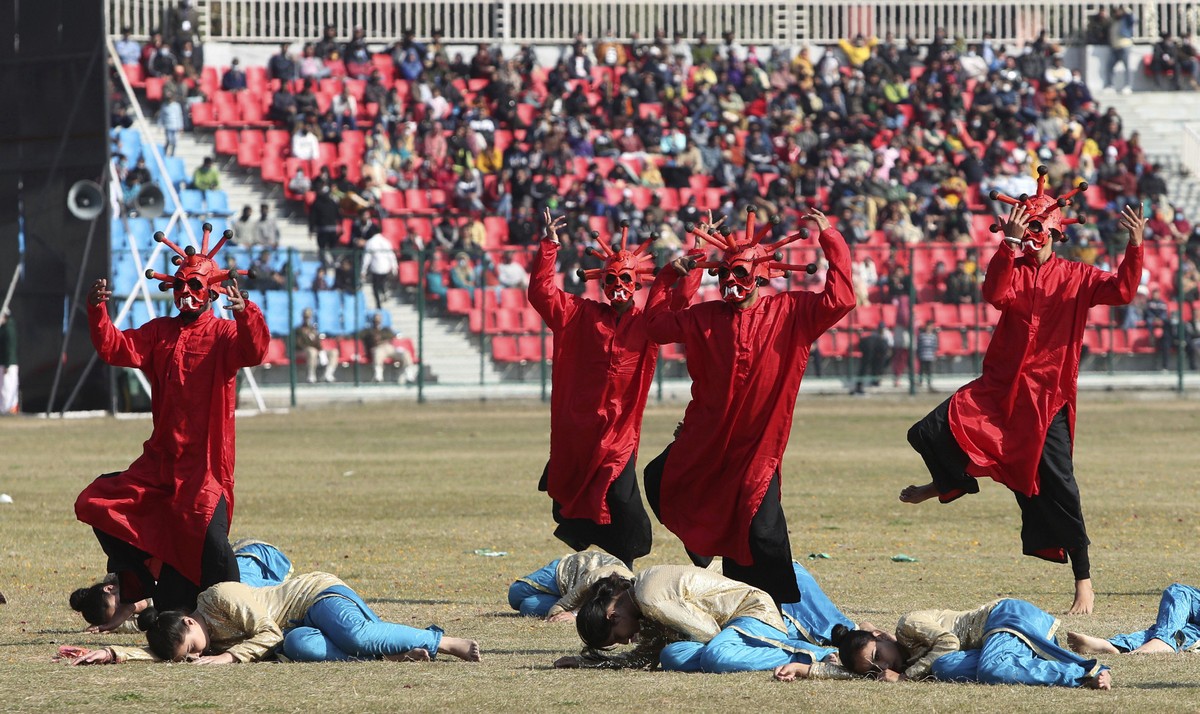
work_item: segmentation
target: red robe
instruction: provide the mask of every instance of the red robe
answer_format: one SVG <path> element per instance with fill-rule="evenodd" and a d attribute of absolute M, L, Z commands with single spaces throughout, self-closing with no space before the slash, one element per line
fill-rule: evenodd
<path fill-rule="evenodd" d="M 1002 312 L 984 359 L 982 375 L 954 394 L 949 405 L 949 423 L 956 441 L 971 459 L 966 472 L 975 477 L 988 477 L 1028 497 L 1039 493 L 1038 470 L 1046 433 L 1053 418 L 1066 405 L 1072 442 L 1074 437 L 1078 369 L 1088 311 L 1093 305 L 1126 305 L 1134 295 L 1142 273 L 1143 248 L 1130 244 L 1116 274 L 1054 256 L 1039 267 L 1034 256 L 1018 257 L 1005 243 L 992 258 L 981 290 L 984 299 Z"/>
<path fill-rule="evenodd" d="M 754 305 L 742 311 L 723 301 L 710 301 L 682 310 L 670 310 L 659 288 L 671 285 L 678 273 L 666 269 L 660 273 L 646 310 L 651 314 L 649 334 L 656 342 L 684 342 L 692 388 L 682 427 L 665 463 L 661 484 L 660 519 L 694 553 L 704 556 L 724 556 L 744 565 L 753 564 L 749 546 L 749 525 L 782 461 L 790 433 L 794 406 L 813 342 L 855 307 L 849 251 L 841 234 L 832 228 L 821 233 L 820 242 L 830 266 L 822 293 L 798 290 L 759 298 Z"/>
<path fill-rule="evenodd" d="M 234 314 L 234 320 L 219 319 L 208 310 L 188 325 L 178 317 L 157 318 L 137 328 L 120 331 L 111 322 L 105 304 L 87 308 L 91 337 L 100 358 L 113 366 L 139 368 L 150 382 L 152 393 L 153 432 L 143 447 L 143 453 L 123 474 L 95 479 L 78 497 L 74 507 L 79 520 L 141 549 L 199 585 L 201 555 L 206 530 L 221 496 L 225 497 L 231 522 L 234 506 L 235 408 L 236 402 L 235 377 L 239 368 L 262 364 L 271 337 L 260 309 L 248 301 L 244 312 Z"/>
<path fill-rule="evenodd" d="M 554 334 L 550 452 L 547 477 L 547 492 L 560 507 L 563 518 L 587 518 L 598 524 L 612 523 L 606 499 L 607 490 L 637 452 L 644 409 L 657 362 L 658 344 L 648 338 L 646 312 L 635 306 L 620 316 L 611 305 L 564 292 L 553 283 L 558 245 L 543 239 L 531 272 L 528 294 L 530 302 Z M 675 295 L 685 307 L 699 283 L 698 278 Z"/>

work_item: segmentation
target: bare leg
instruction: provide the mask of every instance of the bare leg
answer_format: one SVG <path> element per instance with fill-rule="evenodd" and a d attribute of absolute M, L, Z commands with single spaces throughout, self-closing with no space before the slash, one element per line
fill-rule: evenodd
<path fill-rule="evenodd" d="M 1073 604 L 1066 614 L 1072 615 L 1079 614 L 1092 614 L 1094 607 L 1094 593 L 1092 587 L 1091 579 L 1075 580 L 1075 595 Z"/>
<path fill-rule="evenodd" d="M 464 660 L 472 662 L 477 662 L 481 660 L 481 652 L 477 641 L 443 636 L 438 649 L 439 653 L 449 654 Z"/>
<path fill-rule="evenodd" d="M 1174 653 L 1175 649 L 1163 640 L 1154 637 L 1141 646 L 1131 651 L 1130 654 L 1149 654 Z"/>
<path fill-rule="evenodd" d="M 902 490 L 899 496 L 899 500 L 904 503 L 917 504 L 938 496 L 938 493 L 932 481 L 922 486 L 910 485 Z"/>
<path fill-rule="evenodd" d="M 1101 638 L 1087 635 L 1082 633 L 1068 632 L 1067 637 L 1068 645 L 1071 650 L 1081 654 L 1118 654 L 1119 650 L 1109 642 Z"/>
<path fill-rule="evenodd" d="M 1104 670 L 1096 676 L 1086 680 L 1084 686 L 1091 689 L 1104 690 L 1110 690 L 1112 686 L 1111 670 Z"/>
<path fill-rule="evenodd" d="M 384 659 L 390 661 L 399 662 L 430 661 L 431 657 L 427 649 L 421 648 L 415 648 L 404 653 L 389 655 L 385 655 Z"/>

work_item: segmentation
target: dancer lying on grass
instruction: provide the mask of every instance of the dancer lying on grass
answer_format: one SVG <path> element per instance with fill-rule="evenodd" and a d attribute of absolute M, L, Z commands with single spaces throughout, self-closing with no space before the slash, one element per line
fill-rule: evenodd
<path fill-rule="evenodd" d="M 408 661 L 432 660 L 441 652 L 469 661 L 480 661 L 480 648 L 475 641 L 445 636 L 437 626 L 422 630 L 381 620 L 358 595 L 333 574 L 314 572 L 297 576 L 277 586 L 253 588 L 241 583 L 223 582 L 200 593 L 195 612 L 145 610 L 138 617 L 139 624 L 146 632 L 148 648 L 108 647 L 73 658 L 71 664 L 119 663 L 134 660 L 188 661 L 206 664 L 260 661 L 279 653 L 295 661 L 339 661 L 365 659 Z"/>
<path fill-rule="evenodd" d="M 786 642 L 788 647 L 803 654 L 798 660 L 819 663 L 833 654 L 828 637 L 836 624 L 852 624 L 827 598 L 807 572 L 797 564 L 793 564 L 801 600 L 784 606 L 783 615 L 766 592 L 711 571 L 691 566 L 654 566 L 628 578 L 613 574 L 596 582 L 585 594 L 576 619 L 577 630 L 586 647 L 581 657 L 563 657 L 554 664 L 559 667 L 631 668 L 722 672 L 764 668 L 761 657 L 723 645 L 728 640 L 735 644 L 741 637 Z M 637 642 L 637 646 L 630 652 L 612 655 L 604 653 L 613 646 Z M 796 661 L 775 653 L 783 662 Z"/>
<path fill-rule="evenodd" d="M 595 581 L 614 573 L 630 579 L 634 574 L 617 558 L 601 551 L 586 550 L 563 557 L 524 577 L 518 579 L 509 587 L 508 598 L 510 606 L 524 616 L 543 617 L 550 622 L 572 621 L 584 594 Z"/>
<path fill-rule="evenodd" d="M 120 608 L 120 583 L 117 573 L 109 573 L 103 580 L 88 587 L 75 590 L 70 597 L 70 607 L 81 614 L 90 625 L 85 631 L 90 633 L 115 632 L 126 634 L 139 632 L 134 617 L 153 604 L 150 598 L 133 603 L 132 612 Z M 241 582 L 254 588 L 280 584 L 291 576 L 293 568 L 290 559 L 276 547 L 267 543 L 251 539 L 243 539 L 231 545 L 239 570 Z"/>
<path fill-rule="evenodd" d="M 1002 599 L 970 611 L 927 610 L 908 613 L 897 624 L 895 635 L 877 630 L 848 630 L 838 626 L 833 633 L 842 665 L 855 674 L 890 682 L 929 678 L 945 681 L 974 682 L 989 684 L 1018 684 L 1111 689 L 1111 675 L 1108 668 L 1061 648 L 1054 639 L 1059 623 L 1053 616 L 1022 600 Z M 782 681 L 824 676 L 822 670 L 803 663 L 791 663 L 778 668 L 774 676 Z"/>
<path fill-rule="evenodd" d="M 1133 633 L 1117 635 L 1107 640 L 1075 632 L 1067 632 L 1068 643 L 1071 649 L 1083 654 L 1116 654 L 1120 653 L 1141 654 L 1187 652 L 1200 651 L 1200 590 L 1176 582 L 1163 591 L 1156 622 L 1148 629 Z"/>

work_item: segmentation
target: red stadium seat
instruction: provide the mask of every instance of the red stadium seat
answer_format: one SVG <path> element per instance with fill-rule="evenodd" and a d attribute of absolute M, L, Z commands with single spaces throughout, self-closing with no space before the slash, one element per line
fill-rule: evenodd
<path fill-rule="evenodd" d="M 459 288 L 448 288 L 446 296 L 446 308 L 447 312 L 453 315 L 465 315 L 471 313 L 472 309 L 471 301 L 469 292 L 465 289 Z"/>

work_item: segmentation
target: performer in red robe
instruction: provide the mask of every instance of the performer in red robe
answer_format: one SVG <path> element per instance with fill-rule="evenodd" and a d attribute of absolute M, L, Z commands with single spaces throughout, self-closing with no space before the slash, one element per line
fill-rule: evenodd
<path fill-rule="evenodd" d="M 691 265 L 682 258 L 659 273 L 647 309 L 650 314 L 649 336 L 657 342 L 683 342 L 686 351 L 692 398 L 675 441 L 645 469 L 647 498 L 661 522 L 680 538 L 696 564 L 704 566 L 715 556 L 723 556 L 723 574 L 767 591 L 780 604 L 799 601 L 800 594 L 796 586 L 785 517 L 780 502 L 780 476 L 794 408 L 812 342 L 855 307 L 850 274 L 850 255 L 843 238 L 815 208 L 803 217 L 820 229 L 819 241 L 830 266 L 822 293 L 798 290 L 763 297 L 758 291 L 775 270 L 800 268 L 779 263 L 780 256 L 767 253 L 806 235 L 802 232 L 769 247 L 758 244 L 771 228 L 755 233 L 753 210 L 748 214 L 745 240 L 696 233 L 724 250 L 723 260 Z M 694 267 L 718 269 L 723 301 L 710 301 L 682 309 L 671 309 L 662 290 Z"/>
<path fill-rule="evenodd" d="M 1094 305 L 1126 305 L 1134 295 L 1141 276 L 1145 220 L 1139 208 L 1125 207 L 1119 223 L 1130 233 L 1124 259 L 1115 274 L 1055 256 L 1052 241 L 1062 236 L 1061 226 L 1075 220 L 1061 218 L 1060 208 L 1071 196 L 1057 200 L 1044 196 L 1044 174 L 1037 195 L 1023 202 L 999 196 L 1014 206 L 1002 228 L 1006 238 L 990 262 L 982 289 L 984 299 L 1001 311 L 980 375 L 910 429 L 907 440 L 923 457 L 933 479 L 927 485 L 906 487 L 899 500 L 914 504 L 936 497 L 944 504 L 979 489 L 977 478 L 989 477 L 1013 490 L 1022 514 L 1023 554 L 1061 563 L 1071 562 L 1076 592 L 1069 614 L 1091 613 L 1094 604 L 1086 530 L 1072 460 L 1076 407 L 1077 377 L 1088 311 Z"/>
<path fill-rule="evenodd" d="M 74 505 L 78 519 L 92 526 L 109 559 L 108 570 L 119 575 L 122 605 L 113 619 L 119 623 L 137 601 L 152 596 L 159 608 L 193 607 L 198 593 L 217 582 L 239 580 L 237 563 L 227 537 L 234 507 L 234 443 L 235 377 L 239 368 L 261 364 L 271 338 L 262 313 L 238 288 L 232 271 L 218 270 L 212 257 L 232 234 L 229 230 L 212 252 L 207 252 L 210 228 L 206 223 L 202 251 L 182 251 L 159 233 L 154 236 L 179 253 L 179 269 L 173 277 L 148 271 L 148 276 L 162 280 L 160 287 L 172 289 L 179 316 L 156 318 L 137 328 L 120 331 L 111 322 L 106 305 L 112 294 L 103 278 L 95 281 L 90 292 L 88 314 L 92 340 L 99 356 L 110 365 L 140 369 L 151 383 L 154 432 L 145 443 L 143 454 L 124 472 L 102 475 L 82 491 Z M 217 294 L 226 294 L 234 320 L 218 319 L 209 308 Z M 221 287 L 226 280 L 233 280 L 230 288 Z"/>
<path fill-rule="evenodd" d="M 627 226 L 623 226 L 620 250 L 614 251 L 602 244 L 591 252 L 605 260 L 604 268 L 583 272 L 584 279 L 601 279 L 608 304 L 567 293 L 554 284 L 554 271 L 559 245 L 557 233 L 566 219 L 552 219 L 547 209 L 545 234 L 531 272 L 528 297 L 554 335 L 551 416 L 550 456 L 539 487 L 551 496 L 557 537 L 577 551 L 595 544 L 632 567 L 634 560 L 649 553 L 652 541 L 651 524 L 644 508 L 636 477 L 636 457 L 643 413 L 657 362 L 658 344 L 648 337 L 646 313 L 633 302 L 644 277 L 654 274 L 651 265 L 640 262 L 648 257 L 648 240 L 632 251 L 627 249 Z M 674 296 L 685 306 L 698 285 L 698 278 Z"/>

